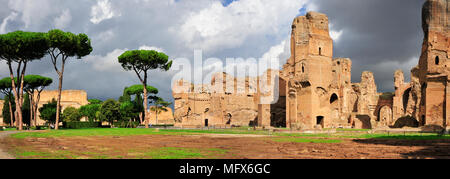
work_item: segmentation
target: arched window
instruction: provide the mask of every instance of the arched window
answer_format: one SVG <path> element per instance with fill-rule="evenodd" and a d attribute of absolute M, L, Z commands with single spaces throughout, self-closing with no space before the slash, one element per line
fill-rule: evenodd
<path fill-rule="evenodd" d="M 323 48 L 319 47 L 319 55 L 322 55 L 322 49 Z"/>
<path fill-rule="evenodd" d="M 330 99 L 330 104 L 331 104 L 335 103 L 338 99 L 338 96 L 335 94 L 333 94 Z"/>
<path fill-rule="evenodd" d="M 435 60 L 435 64 L 438 65 L 439 65 L 440 62 L 439 57 L 440 56 L 436 56 Z"/>
<path fill-rule="evenodd" d="M 302 73 L 305 73 L 305 68 L 303 63 L 302 66 Z"/>

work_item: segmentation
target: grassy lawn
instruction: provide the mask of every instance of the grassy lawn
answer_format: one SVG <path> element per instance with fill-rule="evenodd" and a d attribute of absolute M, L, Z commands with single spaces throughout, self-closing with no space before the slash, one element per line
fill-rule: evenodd
<path fill-rule="evenodd" d="M 68 129 L 55 131 L 55 130 L 39 132 L 25 132 L 11 135 L 15 138 L 25 138 L 32 137 L 37 138 L 60 137 L 67 137 L 90 136 L 125 136 L 148 135 L 184 135 L 207 134 L 246 134 L 263 135 L 267 135 L 269 132 L 261 131 L 252 131 L 240 129 L 227 129 L 205 130 L 175 130 L 163 129 L 159 130 L 153 129 L 116 129 L 105 128 L 103 129 L 80 129 L 72 130 Z"/>
<path fill-rule="evenodd" d="M 134 149 L 124 153 L 114 153 L 114 151 L 104 152 L 91 152 L 69 151 L 61 150 L 39 151 L 26 147 L 18 147 L 14 150 L 13 154 L 16 158 L 21 159 L 121 159 L 125 158 L 130 159 L 198 159 L 219 158 L 223 155 L 227 153 L 227 150 L 219 149 L 202 149 L 188 148 L 168 147 L 164 147 L 155 149 L 139 150 Z"/>
<path fill-rule="evenodd" d="M 0 127 L 0 132 L 3 131 L 16 131 L 16 128 L 8 128 L 4 129 Z"/>
<path fill-rule="evenodd" d="M 154 129 L 116 129 L 105 128 L 103 129 L 87 129 L 65 130 L 61 130 L 55 131 L 55 130 L 39 132 L 26 132 L 13 134 L 12 137 L 21 139 L 30 137 L 35 138 L 65 137 L 92 136 L 125 136 L 148 135 L 187 135 L 210 134 L 240 134 L 263 135 L 269 135 L 268 131 L 260 131 L 248 130 L 247 128 L 227 129 L 203 130 L 180 130 L 162 129 L 158 130 Z M 439 136 L 436 134 L 422 134 L 418 133 L 398 134 L 382 134 L 352 133 L 347 132 L 343 133 L 336 132 L 338 133 L 322 134 L 311 134 L 289 133 L 273 133 L 272 136 L 285 137 L 296 137 L 319 138 L 333 138 L 343 139 L 347 138 L 362 139 L 374 138 L 381 139 L 394 139 L 417 140 L 421 140 L 450 139 L 450 135 L 443 136 Z"/>
<path fill-rule="evenodd" d="M 215 158 L 219 157 L 227 152 L 226 150 L 218 149 L 205 149 L 187 148 L 165 147 L 162 148 L 150 150 L 144 152 L 138 153 L 136 157 L 139 159 L 200 159 Z"/>

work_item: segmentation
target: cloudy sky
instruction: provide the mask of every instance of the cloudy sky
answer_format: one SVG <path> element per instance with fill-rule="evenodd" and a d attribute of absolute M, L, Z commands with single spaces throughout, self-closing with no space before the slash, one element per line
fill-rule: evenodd
<path fill-rule="evenodd" d="M 228 57 L 257 58 L 267 56 L 280 58 L 282 65 L 290 55 L 289 48 L 290 29 L 292 21 L 296 16 L 303 15 L 308 11 L 315 11 L 326 13 L 330 20 L 331 35 L 334 41 L 334 57 L 350 57 L 353 62 L 353 82 L 359 82 L 361 73 L 366 70 L 374 72 L 379 92 L 393 91 L 393 74 L 396 69 L 403 69 L 408 79 L 410 69 L 417 64 L 423 37 L 421 29 L 421 8 L 423 0 L 278 0 L 104 0 L 0 0 L 0 34 L 18 30 L 44 32 L 56 28 L 76 33 L 85 33 L 91 38 L 94 52 L 81 60 L 73 59 L 66 65 L 64 89 L 79 89 L 86 90 L 91 98 L 107 99 L 120 97 L 124 87 L 140 83 L 134 73 L 123 71 L 116 58 L 125 51 L 133 49 L 153 49 L 165 52 L 172 59 L 182 58 L 193 59 L 195 49 L 202 49 L 204 59 L 214 57 L 223 60 Z M 171 79 L 178 71 L 173 70 L 168 72 L 151 71 L 150 84 L 160 89 L 160 95 L 171 102 Z M 48 58 L 31 63 L 26 74 L 36 74 L 56 78 L 56 73 Z M 6 65 L 3 61 L 0 65 L 0 76 L 5 77 L 9 74 Z M 56 89 L 56 82 L 50 89 Z"/>

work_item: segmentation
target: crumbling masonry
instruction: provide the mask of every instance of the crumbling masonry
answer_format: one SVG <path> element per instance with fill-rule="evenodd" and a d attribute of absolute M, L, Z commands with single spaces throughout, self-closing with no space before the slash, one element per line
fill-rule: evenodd
<path fill-rule="evenodd" d="M 211 84 L 201 85 L 194 85 L 182 80 L 174 85 L 175 115 L 176 125 L 185 127 L 224 126 L 244 126 L 253 125 L 265 127 L 284 127 L 294 129 L 334 128 L 368 128 L 436 126 L 442 128 L 449 128 L 450 118 L 447 114 L 450 105 L 447 99 L 450 95 L 449 72 L 450 41 L 449 36 L 449 0 L 428 0 L 423 7 L 423 28 L 425 35 L 421 58 L 418 66 L 412 69 L 411 82 L 405 84 L 403 71 L 395 71 L 395 94 L 387 93 L 378 93 L 373 73 L 369 72 L 363 72 L 360 83 L 352 83 L 351 75 L 352 61 L 347 58 L 333 58 L 333 41 L 330 37 L 328 19 L 326 15 L 314 12 L 295 18 L 292 26 L 291 49 L 291 56 L 281 71 L 269 70 L 264 74 L 275 78 L 266 84 L 271 85 L 278 83 L 280 89 L 269 92 L 279 94 L 279 98 L 272 104 L 261 103 L 261 99 L 268 93 L 259 88 L 262 78 L 250 78 L 240 79 L 221 73 L 214 76 Z M 223 93 L 217 92 L 217 83 L 222 84 L 220 88 L 229 85 L 235 85 Z M 245 89 L 239 89 L 237 81 L 245 81 Z"/>

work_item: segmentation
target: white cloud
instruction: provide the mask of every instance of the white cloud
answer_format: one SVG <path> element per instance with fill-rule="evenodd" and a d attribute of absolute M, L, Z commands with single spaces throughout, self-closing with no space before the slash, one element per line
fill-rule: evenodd
<path fill-rule="evenodd" d="M 65 9 L 60 16 L 54 19 L 54 23 L 56 28 L 61 29 L 62 29 L 68 26 L 72 20 L 72 18 L 71 13 L 69 9 Z"/>
<path fill-rule="evenodd" d="M 332 23 L 329 24 L 330 30 L 330 35 L 334 42 L 340 41 L 339 40 L 342 35 L 344 31 L 341 29 L 342 30 L 337 30 L 334 28 L 334 24 Z"/>
<path fill-rule="evenodd" d="M 183 24 L 171 28 L 172 31 L 178 33 L 179 37 L 184 41 L 186 46 L 204 50 L 205 51 L 213 51 L 218 48 L 222 49 L 238 47 L 244 43 L 249 36 L 255 35 L 278 35 L 281 33 L 289 33 L 283 31 L 289 28 L 293 18 L 298 14 L 299 9 L 303 7 L 307 0 L 281 0 L 277 1 L 269 0 L 239 0 L 225 7 L 218 1 L 213 2 L 209 7 L 197 12 L 193 12 L 187 16 Z"/>
<path fill-rule="evenodd" d="M 16 12 L 12 12 L 10 15 L 3 19 L 3 21 L 0 26 L 0 34 L 2 34 L 6 33 L 6 28 L 8 24 L 9 21 L 14 20 L 17 16 L 18 14 Z"/>
<path fill-rule="evenodd" d="M 32 24 L 36 24 L 37 25 L 43 21 L 45 21 L 47 17 L 51 14 L 51 4 L 50 0 L 9 0 L 9 2 L 8 6 L 13 10 L 20 13 L 21 17 L 21 19 L 24 23 L 25 24 L 25 28 L 29 28 Z"/>
<path fill-rule="evenodd" d="M 139 50 L 154 50 L 159 52 L 163 52 L 164 54 L 165 50 L 164 49 L 157 47 L 152 46 L 148 46 L 144 45 L 144 46 L 139 47 Z"/>
<path fill-rule="evenodd" d="M 97 42 L 105 42 L 110 40 L 115 36 L 115 32 L 114 34 L 113 30 L 110 29 L 110 30 L 105 31 L 100 33 L 96 36 L 94 38 L 96 43 Z"/>
<path fill-rule="evenodd" d="M 92 65 L 95 70 L 102 72 L 108 71 L 109 72 L 122 72 L 124 71 L 118 61 L 118 57 L 126 51 L 128 49 L 116 49 L 111 52 L 110 52 L 105 56 L 97 55 L 93 55 L 86 57 L 86 61 Z"/>
<path fill-rule="evenodd" d="M 116 16 L 121 16 L 114 12 L 110 3 L 109 0 L 98 0 L 96 5 L 91 8 L 91 17 L 90 21 L 95 24 L 98 24 L 103 21 L 106 20 L 110 19 Z"/>
<path fill-rule="evenodd" d="M 331 38 L 336 42 L 339 41 L 340 38 L 343 33 L 343 30 L 337 31 L 331 30 L 330 33 Z"/>

